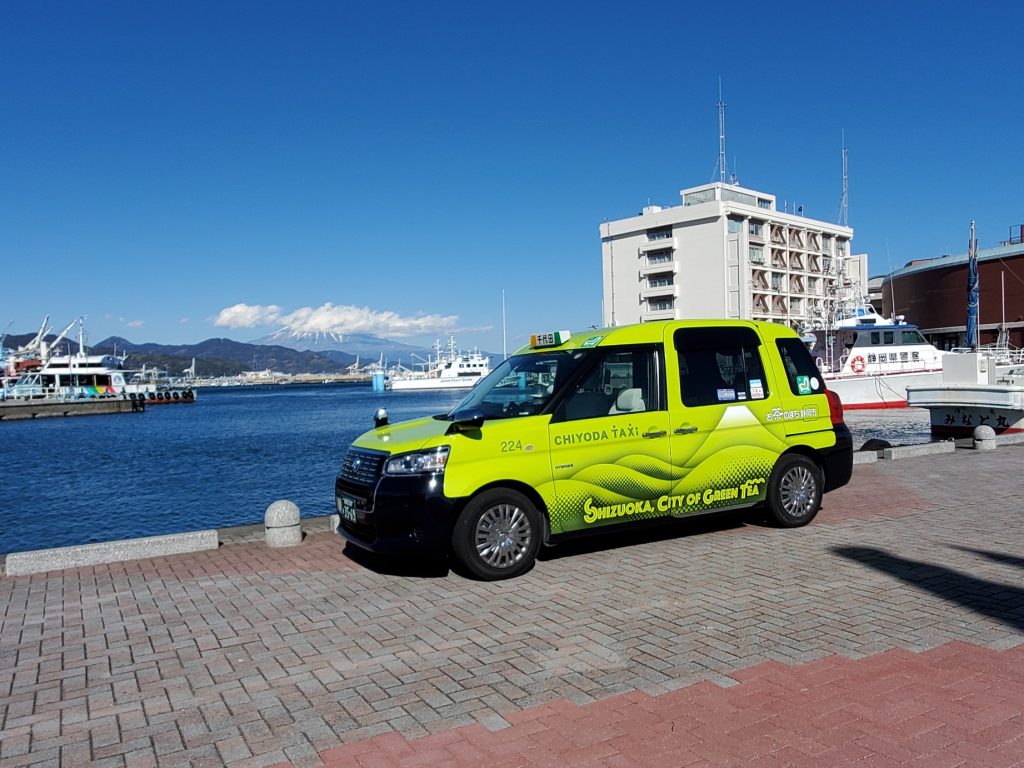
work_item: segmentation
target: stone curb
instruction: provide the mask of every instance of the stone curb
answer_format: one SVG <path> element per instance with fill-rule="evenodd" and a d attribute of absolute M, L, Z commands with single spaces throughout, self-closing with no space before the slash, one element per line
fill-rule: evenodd
<path fill-rule="evenodd" d="M 1024 433 L 1014 433 L 1012 434 L 996 435 L 995 440 L 997 445 L 1001 445 L 1024 444 Z"/>
<path fill-rule="evenodd" d="M 193 532 L 97 543 L 75 546 L 11 553 L 6 556 L 5 573 L 9 576 L 23 575 L 61 569 L 140 559 L 214 549 L 220 546 L 216 529 Z"/>
<path fill-rule="evenodd" d="M 881 458 L 888 460 L 916 457 L 955 452 L 956 447 L 954 441 L 944 441 L 933 443 L 898 447 L 886 448 L 881 451 Z"/>
<path fill-rule="evenodd" d="M 853 454 L 853 465 L 876 463 L 878 460 L 878 455 L 877 451 L 855 451 Z"/>

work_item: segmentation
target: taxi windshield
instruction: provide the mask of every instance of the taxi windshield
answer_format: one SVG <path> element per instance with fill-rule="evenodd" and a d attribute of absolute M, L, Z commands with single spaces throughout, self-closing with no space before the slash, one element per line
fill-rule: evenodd
<path fill-rule="evenodd" d="M 515 355 L 502 362 L 461 401 L 452 409 L 446 418 L 455 418 L 458 413 L 473 410 L 481 412 L 485 419 L 511 418 L 541 413 L 555 394 L 589 354 L 591 350 L 567 350 Z"/>

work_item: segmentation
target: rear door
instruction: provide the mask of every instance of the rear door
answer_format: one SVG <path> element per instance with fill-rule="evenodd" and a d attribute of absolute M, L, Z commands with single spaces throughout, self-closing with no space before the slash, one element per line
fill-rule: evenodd
<path fill-rule="evenodd" d="M 660 345 L 635 345 L 604 348 L 556 409 L 549 426 L 550 457 L 554 482 L 554 503 L 548 504 L 553 534 L 663 516 L 658 503 L 668 495 L 672 475 L 669 415 L 665 398 L 663 350 Z"/>
<path fill-rule="evenodd" d="M 769 418 L 779 402 L 767 373 L 766 355 L 771 354 L 753 326 L 668 327 L 665 348 L 675 353 L 669 376 L 675 376 L 675 386 L 670 386 L 669 404 L 673 463 L 676 474 L 672 484 L 670 504 L 672 514 L 679 516 L 717 509 L 750 505 L 764 499 L 768 479 L 777 458 L 786 448 L 782 426 Z"/>

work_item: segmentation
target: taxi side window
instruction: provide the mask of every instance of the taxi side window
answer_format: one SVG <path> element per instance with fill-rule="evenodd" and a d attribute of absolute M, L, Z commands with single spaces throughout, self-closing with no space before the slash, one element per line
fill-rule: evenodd
<path fill-rule="evenodd" d="M 800 395 L 813 394 L 821 391 L 822 378 L 815 362 L 807 348 L 799 339 L 777 339 L 776 342 L 792 394 Z"/>
<path fill-rule="evenodd" d="M 677 330 L 674 335 L 680 373 L 680 387 L 683 404 L 689 407 L 763 399 L 768 396 L 769 390 L 759 352 L 760 339 L 751 328 L 693 328 Z"/>
<path fill-rule="evenodd" d="M 624 349 L 620 348 L 608 351 L 578 383 L 561 408 L 565 420 L 587 419 L 621 414 L 658 410 L 662 409 L 662 399 L 660 395 L 658 355 L 654 348 L 642 348 Z"/>

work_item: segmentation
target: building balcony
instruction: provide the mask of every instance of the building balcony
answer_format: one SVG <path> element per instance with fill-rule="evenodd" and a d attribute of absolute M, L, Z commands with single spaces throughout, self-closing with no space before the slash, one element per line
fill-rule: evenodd
<path fill-rule="evenodd" d="M 671 272 L 673 275 L 678 274 L 678 267 L 676 261 L 670 261 L 653 264 L 642 264 L 639 271 L 640 277 L 645 277 L 651 274 L 663 273 L 667 273 Z"/>
<path fill-rule="evenodd" d="M 640 294 L 641 301 L 646 304 L 649 299 L 660 297 L 671 298 L 674 303 L 679 299 L 679 286 L 677 285 L 654 287 L 649 287 L 642 284 Z"/>
<path fill-rule="evenodd" d="M 665 238 L 658 238 L 644 241 L 639 246 L 639 252 L 644 254 L 650 251 L 673 249 L 674 250 L 677 246 L 675 237 L 667 237 Z"/>

